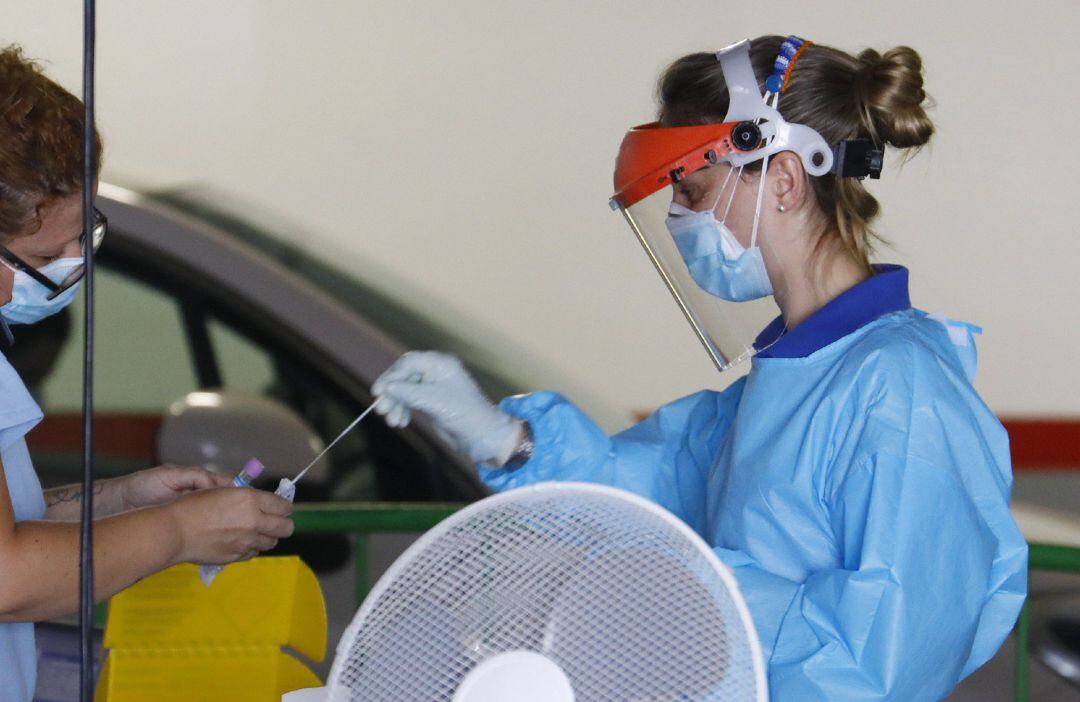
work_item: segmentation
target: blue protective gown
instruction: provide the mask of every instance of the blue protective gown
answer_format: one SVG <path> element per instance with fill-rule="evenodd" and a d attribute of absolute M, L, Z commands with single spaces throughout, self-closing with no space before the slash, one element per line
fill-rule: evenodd
<path fill-rule="evenodd" d="M 1008 511 L 1011 476 L 1007 433 L 971 387 L 976 357 L 971 328 L 909 308 L 906 269 L 881 266 L 878 275 L 844 293 L 755 359 L 749 374 L 722 392 L 704 391 L 673 402 L 633 428 L 610 438 L 564 397 L 546 392 L 503 400 L 503 409 L 530 422 L 537 444 L 530 461 L 516 470 L 480 471 L 490 487 L 501 490 L 545 480 L 573 480 L 613 485 L 652 499 L 691 525 L 734 571 L 757 628 L 767 663 L 773 701 L 939 700 L 995 653 L 1013 626 L 1026 594 L 1027 547 Z"/>

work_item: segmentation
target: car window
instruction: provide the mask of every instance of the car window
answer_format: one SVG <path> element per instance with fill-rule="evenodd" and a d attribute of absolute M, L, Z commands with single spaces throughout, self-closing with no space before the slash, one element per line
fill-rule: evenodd
<path fill-rule="evenodd" d="M 310 362 L 276 346 L 258 335 L 254 321 L 202 291 L 193 291 L 169 281 L 159 270 L 150 275 L 132 259 L 108 255 L 103 249 L 96 278 L 96 472 L 104 478 L 155 464 L 157 435 L 167 406 L 194 390 L 220 388 L 262 395 L 283 402 L 309 424 L 324 442 L 329 442 L 367 406 L 371 398 L 350 396 Z M 298 500 L 459 500 L 473 497 L 455 477 L 451 459 L 412 430 L 391 430 L 375 416 L 335 447 L 326 460 L 321 480 L 302 483 Z M 28 437 L 39 473 L 47 486 L 76 482 L 81 477 L 82 298 L 62 314 L 33 326 L 16 328 L 16 352 L 10 357 L 45 410 L 46 418 Z"/>
<path fill-rule="evenodd" d="M 115 271 L 102 267 L 95 279 L 96 315 L 96 367 L 95 404 L 100 411 L 159 412 L 170 402 L 197 387 L 190 353 L 181 320 L 180 308 L 176 299 L 164 293 L 126 278 Z M 39 402 L 47 413 L 81 411 L 82 400 L 84 304 L 81 295 L 68 309 L 69 322 L 62 349 L 52 371 L 38 383 Z M 40 334 L 35 326 L 18 328 L 15 350 L 38 354 L 41 346 L 55 341 L 59 337 Z"/>
<path fill-rule="evenodd" d="M 276 370 L 274 366 L 273 357 L 269 350 L 254 343 L 237 332 L 229 326 L 215 319 L 209 319 L 208 328 L 211 344 L 214 350 L 224 386 L 232 390 L 238 390 L 258 394 L 265 393 L 276 381 Z"/>
<path fill-rule="evenodd" d="M 97 270 L 95 291 L 96 305 L 95 403 L 97 422 L 95 437 L 98 450 L 94 469 L 100 477 L 112 477 L 154 464 L 156 432 L 166 405 L 198 387 L 177 301 L 167 294 L 132 281 L 105 266 Z M 15 343 L 7 356 L 45 412 L 45 419 L 27 436 L 37 470 L 46 488 L 81 481 L 84 298 L 80 295 L 72 305 L 59 314 L 33 325 L 14 327 Z"/>

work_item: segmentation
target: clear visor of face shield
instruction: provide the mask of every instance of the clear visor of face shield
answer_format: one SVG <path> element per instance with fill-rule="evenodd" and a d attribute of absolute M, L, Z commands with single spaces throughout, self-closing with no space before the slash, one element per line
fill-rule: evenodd
<path fill-rule="evenodd" d="M 775 107 L 775 96 L 762 96 L 750 62 L 748 41 L 718 52 L 731 99 L 724 124 L 668 128 L 650 124 L 632 130 L 623 141 L 616 167 L 616 194 L 611 204 L 622 213 L 710 357 L 721 371 L 731 367 L 774 344 L 785 331 L 783 323 L 771 324 L 781 314 L 775 297 L 784 297 L 791 286 L 781 273 L 784 254 L 768 236 L 768 223 L 784 213 L 762 211 L 770 156 L 785 150 L 798 154 L 808 175 L 823 175 L 832 167 L 832 152 L 815 130 L 785 122 Z"/>
<path fill-rule="evenodd" d="M 697 185 L 708 191 L 703 205 L 702 199 L 673 195 L 670 189 L 658 192 L 622 211 L 626 219 L 697 336 L 718 368 L 724 370 L 746 359 L 778 338 L 782 328 L 771 339 L 763 337 L 755 348 L 757 337 L 779 313 L 773 294 L 783 281 L 773 281 L 765 267 L 761 241 L 751 248 L 747 234 L 738 233 L 729 209 L 727 221 L 721 221 L 734 190 L 755 187 L 739 169 L 717 166 L 693 174 Z M 716 210 L 710 205 L 719 198 Z M 727 179 L 727 187 L 720 186 Z"/>

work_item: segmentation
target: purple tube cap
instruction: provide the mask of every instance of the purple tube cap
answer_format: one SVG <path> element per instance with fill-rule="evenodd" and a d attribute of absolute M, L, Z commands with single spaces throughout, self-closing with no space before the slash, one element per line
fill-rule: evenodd
<path fill-rule="evenodd" d="M 243 472 L 245 473 L 253 479 L 258 478 L 265 469 L 264 465 L 256 458 L 252 458 L 244 465 Z"/>

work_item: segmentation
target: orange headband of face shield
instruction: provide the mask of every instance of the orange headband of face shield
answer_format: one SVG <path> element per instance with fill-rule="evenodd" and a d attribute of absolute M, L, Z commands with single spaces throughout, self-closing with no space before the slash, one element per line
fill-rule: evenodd
<path fill-rule="evenodd" d="M 632 128 L 624 137 L 617 156 L 614 177 L 615 192 L 611 201 L 612 209 L 627 208 L 665 187 L 676 183 L 684 177 L 704 167 L 715 164 L 731 153 L 750 151 L 761 147 L 761 130 L 753 122 L 743 121 L 684 127 L 662 127 L 656 122 Z"/>

